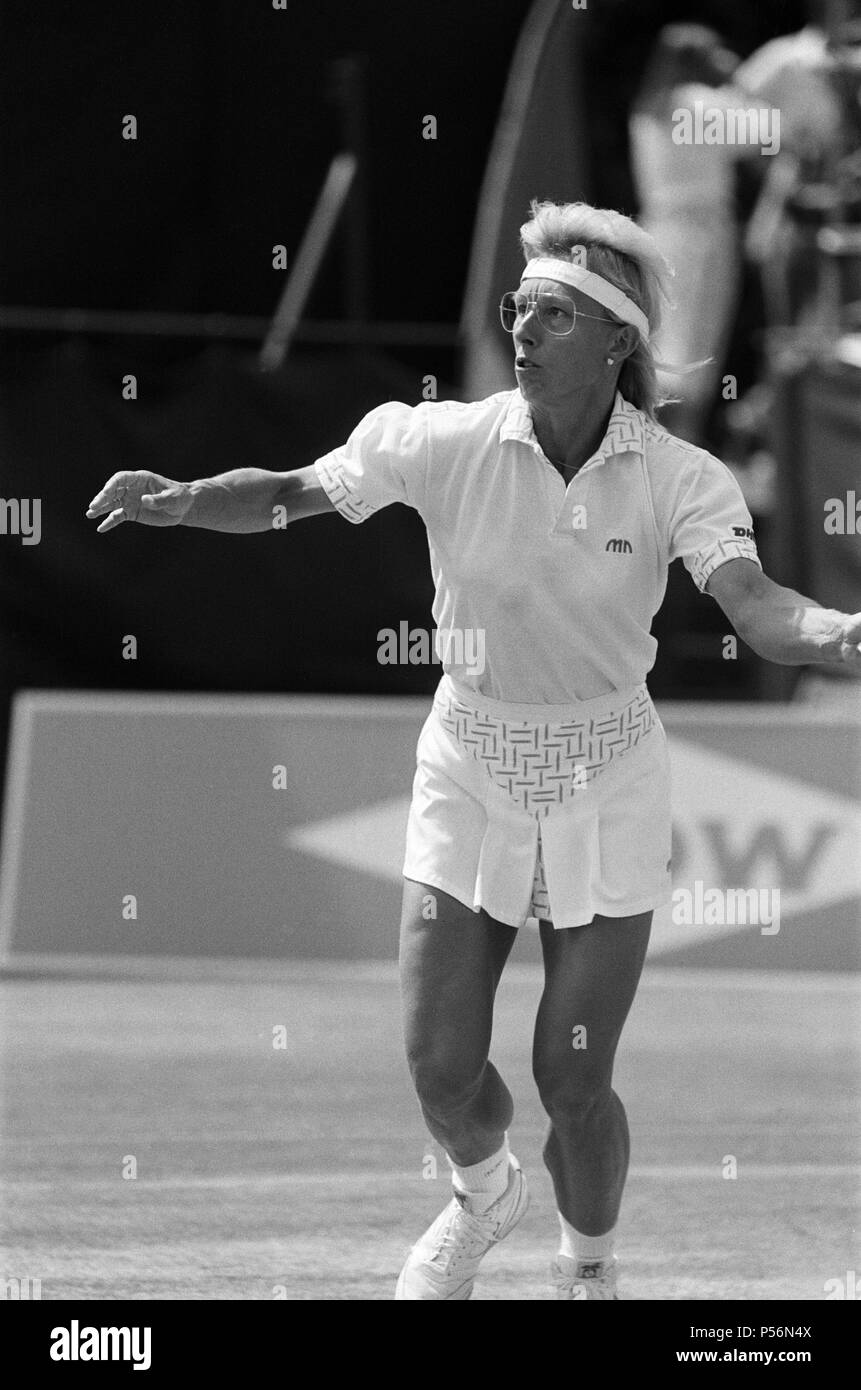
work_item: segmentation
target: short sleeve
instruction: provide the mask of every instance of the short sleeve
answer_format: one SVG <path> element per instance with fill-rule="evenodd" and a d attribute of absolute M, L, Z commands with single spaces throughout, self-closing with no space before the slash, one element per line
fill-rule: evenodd
<path fill-rule="evenodd" d="M 389 402 L 376 408 L 363 417 L 345 444 L 316 460 L 314 465 L 319 479 L 333 505 L 346 519 L 355 524 L 361 523 L 378 510 L 395 502 L 401 502 L 422 512 L 424 504 L 428 458 L 428 425 L 426 405 L 411 407 L 401 402 Z"/>
<path fill-rule="evenodd" d="M 761 568 L 754 536 L 752 519 L 739 484 L 727 466 L 711 455 L 702 452 L 699 459 L 686 469 L 677 496 L 670 528 L 669 560 L 681 558 L 698 589 L 703 592 L 710 576 L 719 566 L 732 559 L 742 558 L 751 560 Z"/>

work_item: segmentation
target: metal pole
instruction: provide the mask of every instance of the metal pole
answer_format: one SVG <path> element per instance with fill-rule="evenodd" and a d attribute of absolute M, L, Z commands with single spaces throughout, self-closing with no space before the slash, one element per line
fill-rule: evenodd
<path fill-rule="evenodd" d="M 339 154 L 333 159 L 313 213 L 304 234 L 294 263 L 261 351 L 259 361 L 263 370 L 274 370 L 281 366 L 288 350 L 338 217 L 345 203 L 356 169 L 356 158 L 350 154 Z"/>
<path fill-rule="evenodd" d="M 190 314 L 165 311 L 120 311 L 54 307 L 0 306 L 0 331 L 74 335 L 132 336 L 224 340 L 250 340 L 259 343 L 269 327 L 271 321 L 261 316 L 246 316 L 223 313 Z M 325 346 L 384 345 L 453 347 L 459 338 L 458 325 L 436 322 L 384 321 L 363 323 L 337 320 L 305 320 L 297 327 L 292 341 Z"/>

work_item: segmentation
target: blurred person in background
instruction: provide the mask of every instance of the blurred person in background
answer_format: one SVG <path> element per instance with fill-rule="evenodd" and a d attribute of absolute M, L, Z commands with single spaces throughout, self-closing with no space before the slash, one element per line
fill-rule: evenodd
<path fill-rule="evenodd" d="M 737 66 L 734 79 L 747 95 L 763 105 L 779 109 L 781 116 L 781 149 L 792 152 L 814 166 L 820 166 L 838 151 L 842 139 L 843 121 L 840 102 L 831 79 L 831 46 L 838 36 L 829 32 L 829 9 L 848 18 L 850 6 L 830 6 L 827 0 L 807 0 L 809 21 L 800 31 L 768 41 Z"/>
<path fill-rule="evenodd" d="M 737 160 L 759 155 L 758 146 L 738 143 L 686 143 L 679 140 L 675 111 L 695 111 L 698 103 L 710 112 L 745 109 L 750 103 L 732 79 L 739 60 L 724 44 L 716 31 L 698 24 L 673 24 L 661 30 L 631 112 L 629 127 L 632 170 L 640 209 L 639 220 L 675 268 L 674 306 L 667 314 L 655 344 L 657 356 L 671 366 L 697 362 L 705 364 L 685 374 L 662 373 L 668 395 L 682 399 L 665 409 L 662 418 L 677 436 L 702 444 L 706 417 L 715 398 L 741 286 L 741 245 L 735 205 L 735 168 Z"/>
<path fill-rule="evenodd" d="M 843 206 L 844 167 L 858 151 L 858 111 L 845 102 L 835 53 L 846 42 L 851 42 L 853 0 L 807 0 L 808 22 L 801 31 L 766 42 L 739 66 L 734 79 L 757 105 L 780 112 L 781 134 L 779 154 L 764 167 L 760 193 L 745 235 L 745 252 L 762 277 L 769 327 L 803 326 L 816 318 L 819 281 L 818 231 L 825 223 L 850 221 Z"/>

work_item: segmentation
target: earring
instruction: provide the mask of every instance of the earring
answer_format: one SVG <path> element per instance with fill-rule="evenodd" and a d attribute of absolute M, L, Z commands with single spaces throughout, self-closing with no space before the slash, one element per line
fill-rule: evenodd
<path fill-rule="evenodd" d="M 609 357 L 606 359 L 607 365 L 613 365 L 614 363 L 612 358 Z"/>

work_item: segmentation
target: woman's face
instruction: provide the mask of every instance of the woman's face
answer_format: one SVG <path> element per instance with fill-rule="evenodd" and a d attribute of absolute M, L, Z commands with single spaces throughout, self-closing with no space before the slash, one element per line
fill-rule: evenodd
<path fill-rule="evenodd" d="M 529 278 L 521 283 L 520 291 L 531 298 L 541 291 L 563 295 L 574 301 L 577 317 L 573 330 L 565 336 L 554 335 L 539 320 L 534 304 L 516 321 L 512 335 L 515 349 L 515 370 L 520 391 L 529 404 L 550 407 L 564 404 L 596 384 L 605 382 L 613 369 L 607 364 L 607 357 L 626 355 L 623 351 L 614 354 L 612 345 L 618 346 L 618 334 L 637 331 L 610 319 L 608 311 L 580 290 L 550 279 Z"/>

